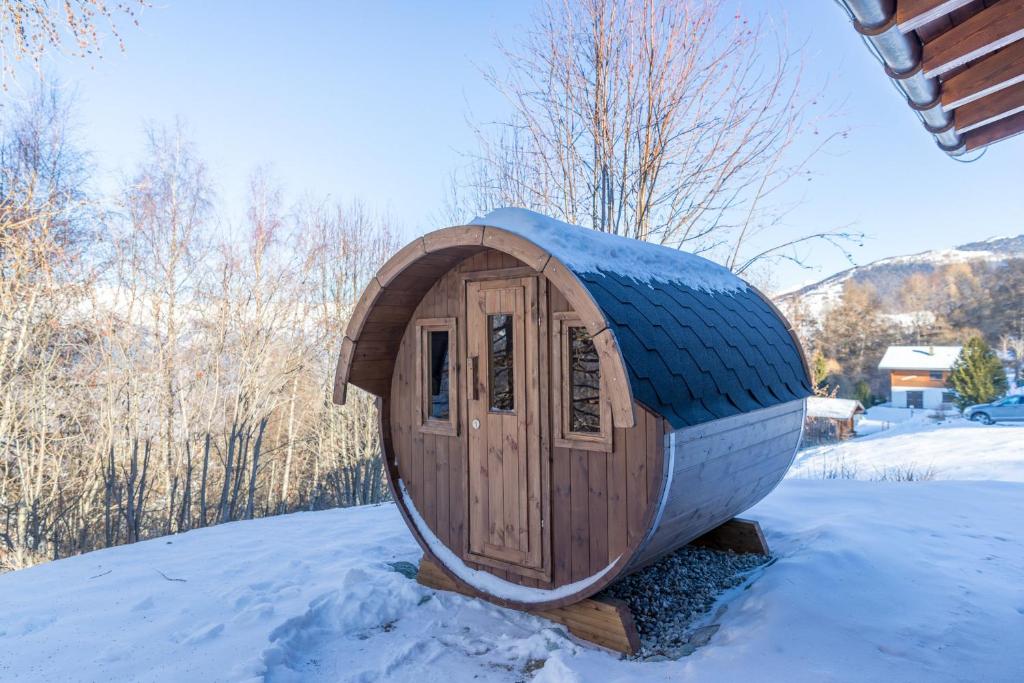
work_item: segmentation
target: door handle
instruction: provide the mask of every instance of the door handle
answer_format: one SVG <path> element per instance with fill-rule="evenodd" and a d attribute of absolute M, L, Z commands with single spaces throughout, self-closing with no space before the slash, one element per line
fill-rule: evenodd
<path fill-rule="evenodd" d="M 471 391 L 473 401 L 479 401 L 479 381 L 478 356 L 472 356 L 469 358 L 470 374 L 472 388 Z"/>

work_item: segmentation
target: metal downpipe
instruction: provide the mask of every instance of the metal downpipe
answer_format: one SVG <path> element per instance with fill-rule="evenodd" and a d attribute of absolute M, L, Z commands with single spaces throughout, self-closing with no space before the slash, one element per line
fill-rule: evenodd
<path fill-rule="evenodd" d="M 883 62 L 887 74 L 907 98 L 908 104 L 919 113 L 926 129 L 934 136 L 939 147 L 953 157 L 966 151 L 962 138 L 954 129 L 954 119 L 952 114 L 943 110 L 940 101 L 939 79 L 925 77 L 921 64 L 922 45 L 915 35 L 906 35 L 900 32 L 896 25 L 896 0 L 842 0 L 853 16 L 855 29 L 870 42 Z"/>

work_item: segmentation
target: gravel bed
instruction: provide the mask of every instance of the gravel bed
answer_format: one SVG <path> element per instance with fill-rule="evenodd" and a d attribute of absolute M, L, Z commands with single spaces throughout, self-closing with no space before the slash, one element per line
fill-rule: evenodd
<path fill-rule="evenodd" d="M 689 654 L 708 641 L 719 627 L 714 624 L 694 628 L 690 625 L 710 609 L 723 592 L 746 581 L 754 569 L 771 561 L 768 557 L 755 554 L 741 554 L 685 546 L 650 566 L 616 582 L 604 590 L 599 596 L 622 599 L 631 609 L 643 647 L 636 657 L 643 659 L 676 659 Z"/>

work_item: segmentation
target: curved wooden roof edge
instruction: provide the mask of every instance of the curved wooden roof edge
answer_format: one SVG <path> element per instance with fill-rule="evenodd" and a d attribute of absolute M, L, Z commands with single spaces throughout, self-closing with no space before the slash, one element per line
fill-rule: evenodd
<path fill-rule="evenodd" d="M 401 249 L 382 266 L 367 286 L 354 309 L 343 339 L 336 370 L 333 399 L 336 404 L 345 404 L 347 383 L 351 383 L 377 396 L 383 396 L 388 390 L 401 337 L 421 298 L 435 281 L 466 257 L 486 247 L 510 254 L 549 279 L 567 299 L 593 338 L 607 379 L 613 390 L 609 392 L 614 427 L 627 428 L 635 425 L 634 403 L 625 363 L 615 335 L 598 304 L 577 276 L 556 257 L 522 236 L 499 227 L 484 225 L 464 225 L 440 229 L 417 238 Z"/>

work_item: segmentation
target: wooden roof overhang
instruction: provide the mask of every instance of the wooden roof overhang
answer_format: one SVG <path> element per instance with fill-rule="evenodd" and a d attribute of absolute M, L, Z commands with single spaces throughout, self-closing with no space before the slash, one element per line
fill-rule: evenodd
<path fill-rule="evenodd" d="M 953 156 L 981 149 L 1024 132 L 1024 0 L 843 0 L 854 17 L 855 27 L 874 47 L 885 64 L 887 73 L 908 96 L 909 106 L 923 114 L 926 129 L 936 137 L 940 147 Z M 935 93 L 935 101 L 923 102 L 904 86 L 909 78 L 917 78 Z M 886 50 L 894 45 L 899 49 L 908 45 L 915 64 L 894 64 Z M 900 36 L 905 37 L 909 43 L 900 43 Z"/>
<path fill-rule="evenodd" d="M 614 427 L 627 428 L 635 425 L 633 397 L 624 362 L 614 334 L 601 310 L 573 272 L 552 255 L 521 236 L 501 228 L 481 225 L 467 225 L 440 229 L 412 241 L 385 263 L 366 287 L 352 314 L 343 340 L 336 371 L 333 398 L 336 404 L 345 404 L 346 384 L 350 383 L 379 397 L 386 396 L 389 391 L 400 342 L 405 328 L 422 298 L 435 282 L 464 259 L 484 249 L 494 249 L 511 255 L 547 278 L 564 295 L 587 328 L 592 337 L 601 360 L 601 368 L 609 383 Z"/>

